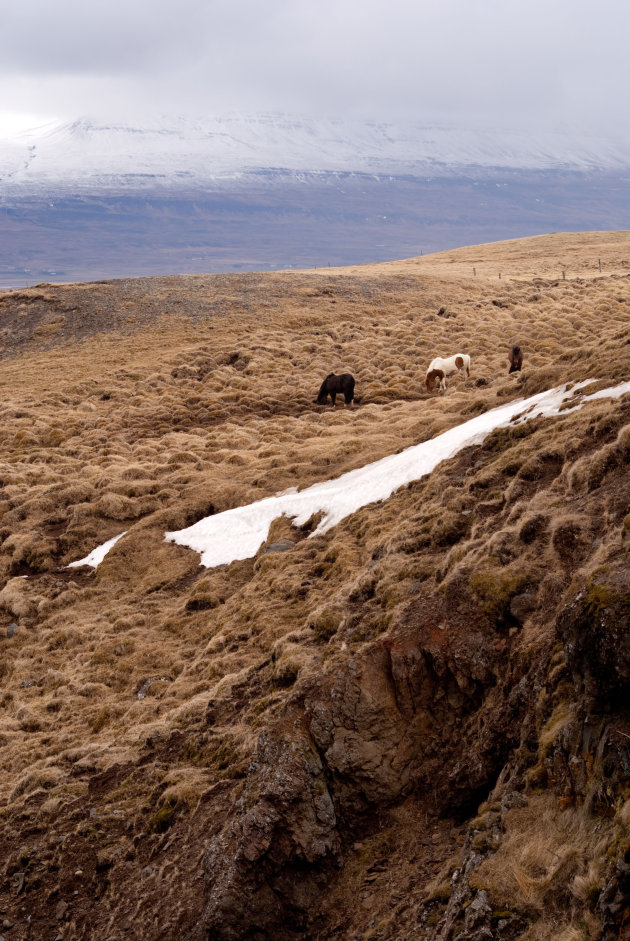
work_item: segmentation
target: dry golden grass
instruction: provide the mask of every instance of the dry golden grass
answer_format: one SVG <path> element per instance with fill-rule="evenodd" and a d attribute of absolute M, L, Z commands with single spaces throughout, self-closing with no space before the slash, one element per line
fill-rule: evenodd
<path fill-rule="evenodd" d="M 499 849 L 473 874 L 472 885 L 487 890 L 493 909 L 512 908 L 527 914 L 534 924 L 521 935 L 524 941 L 574 941 L 586 941 L 599 937 L 598 920 L 591 911 L 604 884 L 608 861 L 606 853 L 618 835 L 618 829 L 613 820 L 599 820 L 596 826 L 584 808 L 559 808 L 557 799 L 551 794 L 533 796 L 528 807 L 511 810 L 506 821 L 506 835 Z"/>
<path fill-rule="evenodd" d="M 136 763 L 146 748 L 183 734 L 189 744 L 156 779 L 153 812 L 192 814 L 208 788 L 243 775 L 260 729 L 276 715 L 296 682 L 329 670 L 388 626 L 422 584 L 445 590 L 465 580 L 481 605 L 499 621 L 516 593 L 535 597 L 518 643 L 536 644 L 549 626 L 549 616 L 593 552 L 627 551 L 629 507 L 621 481 L 629 450 L 630 401 L 596 401 L 577 413 L 497 432 L 476 452 L 474 467 L 462 456 L 381 504 L 361 511 L 324 536 L 310 539 L 284 521 L 274 524 L 268 543 L 289 538 L 294 547 L 207 572 L 194 553 L 164 542 L 163 533 L 293 486 L 306 487 L 430 438 L 482 411 L 562 382 L 594 378 L 608 385 L 630 379 L 630 232 L 548 236 L 465 249 L 397 263 L 313 272 L 170 278 L 92 285 L 44 286 L 1 296 L 0 513 L 0 808 L 18 834 L 20 813 L 56 817 L 76 799 L 81 776 Z M 529 856 L 513 866 L 505 888 L 535 906 L 560 876 L 553 859 L 563 835 L 533 853 L 545 858 L 545 875 L 533 876 Z M 462 350 L 472 355 L 471 379 L 453 378 L 446 395 L 427 395 L 422 382 L 430 358 Z M 320 381 L 330 370 L 354 373 L 358 404 L 334 409 L 314 405 Z M 122 530 L 128 531 L 95 572 L 63 568 Z M 583 861 L 569 873 L 577 896 L 583 892 L 590 849 L 583 836 L 570 833 Z M 522 374 L 507 376 L 507 354 L 516 341 L 526 356 Z M 147 801 L 141 788 L 120 797 L 138 815 Z"/>

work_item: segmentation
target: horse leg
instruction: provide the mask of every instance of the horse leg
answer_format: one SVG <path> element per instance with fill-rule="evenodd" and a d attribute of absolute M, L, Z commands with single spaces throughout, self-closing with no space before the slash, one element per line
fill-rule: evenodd
<path fill-rule="evenodd" d="M 334 406 L 335 408 L 336 398 L 336 392 L 331 392 L 330 395 L 333 408 Z"/>

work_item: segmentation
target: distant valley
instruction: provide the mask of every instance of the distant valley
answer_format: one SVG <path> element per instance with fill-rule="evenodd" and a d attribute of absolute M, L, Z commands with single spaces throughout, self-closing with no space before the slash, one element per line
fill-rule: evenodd
<path fill-rule="evenodd" d="M 110 128 L 84 121 L 42 128 L 0 145 L 0 287 L 17 287 L 44 281 L 85 280 L 146 275 L 338 266 L 391 260 L 456 247 L 554 231 L 622 229 L 630 227 L 630 176 L 623 143 L 600 142 L 599 150 L 560 135 L 545 140 L 504 134 L 487 135 L 445 128 L 411 128 L 298 121 L 268 116 L 195 125 Z"/>

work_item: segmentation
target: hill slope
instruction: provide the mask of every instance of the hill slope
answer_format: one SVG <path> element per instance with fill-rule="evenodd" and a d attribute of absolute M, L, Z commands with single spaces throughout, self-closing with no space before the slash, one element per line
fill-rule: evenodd
<path fill-rule="evenodd" d="M 590 401 L 581 410 L 498 430 L 423 478 L 310 539 L 316 518 L 299 530 L 281 518 L 255 558 L 205 570 L 194 552 L 164 541 L 164 535 L 210 514 L 334 477 L 438 434 L 503 403 L 564 383 L 594 379 L 593 390 L 630 380 L 630 235 L 592 232 L 500 243 L 383 265 L 309 272 L 164 278 L 36 287 L 0 295 L 2 411 L 0 505 L 0 811 L 3 839 L 0 908 L 9 938 L 361 938 L 562 939 L 623 937 L 628 910 L 630 718 L 625 704 L 630 678 L 629 490 L 630 398 Z M 430 358 L 460 350 L 472 354 L 471 378 L 454 377 L 445 395 L 425 393 L 422 381 Z M 351 371 L 357 379 L 355 408 L 322 408 L 313 404 L 321 379 L 330 371 Z M 126 530 L 96 569 L 64 567 Z M 517 341 L 525 353 L 523 373 L 507 376 L 507 351 Z"/>

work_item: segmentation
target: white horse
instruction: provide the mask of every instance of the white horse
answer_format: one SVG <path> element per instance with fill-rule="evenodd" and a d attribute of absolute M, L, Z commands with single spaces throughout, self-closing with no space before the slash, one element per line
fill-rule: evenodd
<path fill-rule="evenodd" d="M 437 357 L 432 360 L 427 370 L 425 380 L 425 385 L 428 392 L 432 392 L 436 385 L 444 391 L 446 390 L 446 378 L 453 375 L 457 372 L 465 372 L 467 378 L 470 374 L 471 357 L 467 354 L 459 353 L 447 358 Z"/>

